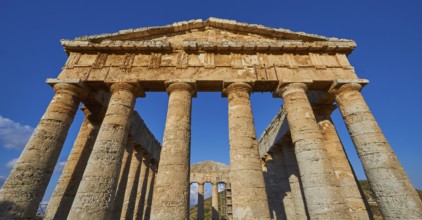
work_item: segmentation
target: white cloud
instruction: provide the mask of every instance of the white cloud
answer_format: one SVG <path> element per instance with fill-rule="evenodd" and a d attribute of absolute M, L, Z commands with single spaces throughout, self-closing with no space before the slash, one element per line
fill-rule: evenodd
<path fill-rule="evenodd" d="M 19 123 L 15 122 L 11 119 L 5 118 L 0 115 L 0 145 L 4 146 L 5 148 L 22 150 L 25 146 L 32 133 L 34 129 L 31 127 L 27 125 L 22 125 Z"/>
<path fill-rule="evenodd" d="M 65 160 L 61 160 L 63 161 L 60 161 L 56 164 L 55 169 L 54 171 L 57 172 L 61 172 L 66 164 L 67 161 Z"/>
<path fill-rule="evenodd" d="M 9 168 L 13 168 L 13 167 L 16 163 L 18 159 L 19 158 L 15 158 L 11 160 L 6 163 L 6 167 Z"/>
<path fill-rule="evenodd" d="M 191 184 L 190 187 L 190 207 L 192 207 L 196 205 L 198 201 L 197 195 L 198 189 L 198 188 L 197 184 Z"/>

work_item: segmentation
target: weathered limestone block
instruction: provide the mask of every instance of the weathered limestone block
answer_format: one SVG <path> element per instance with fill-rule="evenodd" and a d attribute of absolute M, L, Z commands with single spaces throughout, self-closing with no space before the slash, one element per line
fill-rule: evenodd
<path fill-rule="evenodd" d="M 111 218 L 114 219 L 119 219 L 121 215 L 126 187 L 128 181 L 128 177 L 134 149 L 133 142 L 132 144 L 130 140 L 128 140 L 124 150 L 119 176 L 116 193 L 115 192 L 114 200 L 112 216 Z"/>
<path fill-rule="evenodd" d="M 140 168 L 142 160 L 142 152 L 134 150 L 131 161 L 129 173 L 127 179 L 126 191 L 125 191 L 123 204 L 120 218 L 123 219 L 133 219 L 134 215 L 134 209 L 136 201 L 137 189 L 140 176 Z"/>
<path fill-rule="evenodd" d="M 82 124 L 77 137 L 75 141 L 71 152 L 68 158 L 54 192 L 48 204 L 45 219 L 66 219 L 67 217 L 74 199 L 81 180 L 98 133 L 102 120 L 103 114 L 99 113 L 95 114 L 91 113 L 85 106 L 82 110 L 83 110 L 86 117 Z"/>
<path fill-rule="evenodd" d="M 283 99 L 287 114 L 287 118 L 289 125 L 300 172 L 308 211 L 311 218 L 318 219 L 349 219 L 351 218 L 344 200 L 339 193 L 338 184 L 335 174 L 325 148 L 322 136 L 318 126 L 310 104 L 306 94 L 307 86 L 302 83 L 291 83 L 283 86 L 276 91 L 276 95 L 281 96 Z"/>
<path fill-rule="evenodd" d="M 315 111 L 317 115 L 318 124 L 322 134 L 327 152 L 330 159 L 339 184 L 341 194 L 344 199 L 353 219 L 370 219 L 372 215 L 369 214 L 364 201 L 364 197 L 359 188 L 356 176 L 345 152 L 336 130 L 329 115 L 332 109 L 317 109 Z M 324 108 L 323 106 L 318 108 Z"/>
<path fill-rule="evenodd" d="M 86 95 L 85 91 L 79 87 L 71 84 L 59 83 L 54 86 L 55 94 L 46 111 L 31 137 L 22 153 L 0 191 L 0 219 L 21 219 L 34 218 L 47 186 L 53 172 L 67 135 L 70 126 L 73 120 L 81 99 Z"/>
<path fill-rule="evenodd" d="M 169 94 L 169 100 L 167 117 L 161 153 L 160 158 L 156 184 L 154 188 L 153 206 L 151 216 L 152 219 L 185 219 L 189 218 L 189 187 L 190 183 L 189 179 L 190 175 L 190 149 L 191 117 L 191 110 L 192 98 L 195 89 L 193 85 L 185 82 L 176 82 L 168 83 L 167 91 Z"/>
<path fill-rule="evenodd" d="M 297 162 L 293 144 L 290 139 L 283 143 L 282 148 L 283 153 L 285 162 L 286 170 L 287 173 L 294 205 L 296 217 L 292 219 L 300 220 L 305 219 L 309 219 L 305 204 L 304 194 L 302 184 L 300 178 L 299 168 Z"/>
<path fill-rule="evenodd" d="M 204 218 L 204 183 L 198 183 L 198 203 L 197 207 L 198 207 L 197 215 L 197 219 L 199 220 L 203 220 Z"/>
<path fill-rule="evenodd" d="M 90 157 L 76 196 L 69 214 L 69 219 L 110 219 L 119 177 L 123 154 L 129 132 L 130 118 L 135 102 L 136 97 L 142 95 L 142 91 L 136 85 L 125 83 L 114 83 L 111 87 L 112 94 L 110 100 L 106 113 Z"/>
<path fill-rule="evenodd" d="M 136 194 L 136 199 L 134 213 L 134 219 L 142 219 L 145 203 L 147 191 L 147 185 L 149 180 L 148 178 L 150 169 L 149 168 L 149 161 L 151 161 L 144 157 L 142 160 L 142 163 L 140 168 L 140 172 L 137 190 Z"/>
<path fill-rule="evenodd" d="M 212 219 L 215 220 L 219 220 L 219 214 L 218 193 L 218 184 L 219 183 L 215 182 L 213 183 L 212 184 Z"/>
<path fill-rule="evenodd" d="M 354 144 L 363 165 L 363 167 L 384 219 L 422 219 L 422 203 L 415 189 L 408 178 L 396 156 L 382 132 L 360 92 L 362 86 L 356 83 L 342 84 L 334 85 L 332 90 L 335 94 L 335 98 L 346 125 L 352 138 Z"/>
<path fill-rule="evenodd" d="M 287 219 L 296 219 L 296 214 L 291 189 L 286 168 L 284 156 L 280 146 L 276 146 L 274 150 L 270 154 L 265 156 L 264 180 L 265 180 L 269 206 L 271 217 L 278 220 Z"/>
<path fill-rule="evenodd" d="M 224 92 L 228 98 L 229 130 L 230 152 L 230 178 L 232 186 L 233 204 L 233 219 L 270 219 L 267 198 L 263 176 L 261 168 L 259 152 L 256 139 L 256 135 L 250 101 L 250 93 L 253 89 L 249 84 L 241 82 L 236 82 L 229 85 Z"/>

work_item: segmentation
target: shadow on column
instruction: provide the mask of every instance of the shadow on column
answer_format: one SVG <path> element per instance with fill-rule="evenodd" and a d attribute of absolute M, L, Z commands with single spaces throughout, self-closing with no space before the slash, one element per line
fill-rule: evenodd
<path fill-rule="evenodd" d="M 73 183 L 68 185 L 63 194 L 63 197 L 60 202 L 57 209 L 56 214 L 59 214 L 61 217 L 66 218 L 70 211 L 71 205 L 76 195 L 79 185 L 81 181 L 87 164 L 92 151 L 93 146 L 97 135 L 99 131 L 99 128 L 95 129 L 92 129 L 89 135 L 88 134 L 89 140 L 85 144 L 82 149 L 83 149 L 80 157 L 70 178 Z M 53 219 L 57 219 L 56 215 Z M 98 124 L 94 126 L 99 126 Z"/>
<path fill-rule="evenodd" d="M 143 213 L 144 215 L 144 208 L 146 204 L 145 205 L 146 192 L 149 179 L 148 177 L 149 175 L 150 170 L 148 167 L 145 171 L 145 174 L 143 178 L 142 179 L 142 187 L 140 196 L 138 206 L 138 207 L 134 209 L 137 210 L 137 213 L 134 213 L 134 216 L 137 217 L 142 217 L 140 218 L 137 219 L 142 219 Z M 144 163 L 142 163 L 142 166 L 148 166 Z"/>
<path fill-rule="evenodd" d="M 148 220 L 150 219 L 151 211 L 151 207 L 153 195 L 154 188 L 155 176 L 156 174 L 153 170 L 152 173 L 151 182 L 148 194 L 147 203 L 144 213 L 144 220 Z"/>
<path fill-rule="evenodd" d="M 212 217 L 213 215 L 212 220 L 219 220 L 219 215 L 218 210 L 216 210 L 213 206 L 212 209 Z"/>
<path fill-rule="evenodd" d="M 126 160 L 124 164 L 122 162 L 123 171 L 121 168 L 121 172 L 119 175 L 122 177 L 118 183 L 118 187 L 116 191 L 114 204 L 113 207 L 113 218 L 119 218 L 121 213 L 124 199 L 124 196 L 126 188 L 127 182 L 127 178 L 129 171 L 132 155 L 132 151 L 125 147 L 125 154 L 127 153 L 128 155 Z"/>
<path fill-rule="evenodd" d="M 136 181 L 135 181 L 132 187 L 130 194 L 128 208 L 126 215 L 124 218 L 127 219 L 133 219 L 134 215 L 136 199 L 137 192 L 138 186 L 138 182 Z M 140 175 L 140 167 L 139 167 L 136 172 L 135 176 L 135 180 L 138 180 L 139 182 Z M 145 166 L 142 163 L 142 157 L 140 162 L 141 164 L 140 166 Z M 136 161 L 136 158 L 132 158 L 135 159 Z"/>
<path fill-rule="evenodd" d="M 283 219 L 287 219 L 287 215 L 283 203 L 283 198 L 288 195 L 282 190 L 282 186 L 284 180 L 281 175 L 282 171 L 281 162 L 278 160 L 283 159 L 272 155 L 267 155 L 264 162 L 265 166 L 263 173 L 266 193 L 268 198 L 268 204 L 270 211 L 270 215 L 271 219 L 275 219 L 279 220 Z"/>

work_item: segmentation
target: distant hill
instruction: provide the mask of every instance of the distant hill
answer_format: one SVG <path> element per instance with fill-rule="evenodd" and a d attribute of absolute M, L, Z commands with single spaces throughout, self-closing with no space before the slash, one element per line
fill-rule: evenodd
<path fill-rule="evenodd" d="M 374 219 L 377 220 L 382 220 L 382 217 L 380 211 L 376 202 L 375 201 L 373 193 L 370 188 L 367 180 L 360 180 L 359 182 L 363 191 L 364 194 L 374 215 Z M 204 219 L 211 219 L 211 213 L 212 215 L 211 208 L 211 198 L 209 198 L 204 200 Z M 190 209 L 190 220 L 195 220 L 197 216 L 197 206 L 194 206 L 194 207 Z M 418 193 L 420 198 L 422 199 L 422 190 L 417 190 Z M 223 194 L 221 191 L 219 195 L 220 198 Z"/>

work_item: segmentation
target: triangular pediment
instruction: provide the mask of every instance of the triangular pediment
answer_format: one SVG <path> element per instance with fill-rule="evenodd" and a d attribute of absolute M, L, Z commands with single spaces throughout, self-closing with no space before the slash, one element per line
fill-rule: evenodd
<path fill-rule="evenodd" d="M 240 41 L 257 41 L 255 40 L 268 41 L 293 40 L 309 42 L 318 41 L 328 41 L 332 40 L 337 41 L 347 39 L 328 38 L 328 37 L 300 32 L 294 32 L 287 29 L 266 27 L 261 25 L 243 23 L 232 20 L 214 18 L 210 18 L 206 20 L 199 19 L 174 23 L 170 25 L 123 30 L 115 33 L 86 36 L 77 38 L 74 40 L 82 41 L 86 41 L 98 43 L 105 40 L 120 41 L 135 41 L 156 40 L 165 41 L 173 43 L 181 42 L 184 40 L 207 41 L 229 41 L 233 40 Z"/>
<path fill-rule="evenodd" d="M 265 27 L 261 25 L 242 23 L 231 20 L 220 19 L 216 18 L 210 18 L 204 21 L 200 19 L 174 23 L 170 25 L 124 30 L 114 33 L 80 37 L 73 40 L 61 40 L 62 44 L 67 53 L 71 52 L 88 51 L 94 52 L 105 51 L 119 52 L 126 51 L 146 50 L 151 51 L 169 51 L 175 49 L 212 51 L 210 50 L 225 51 L 235 50 L 254 51 L 305 51 L 340 52 L 348 54 L 355 48 L 356 44 L 351 40 L 325 37 L 318 35 L 299 32 L 294 32 L 286 29 Z"/>

